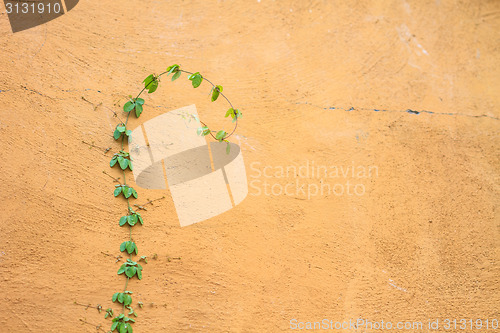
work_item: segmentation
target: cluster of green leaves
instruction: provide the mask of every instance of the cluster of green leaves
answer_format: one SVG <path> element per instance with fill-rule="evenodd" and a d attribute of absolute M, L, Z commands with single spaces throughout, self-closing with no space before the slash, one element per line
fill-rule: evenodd
<path fill-rule="evenodd" d="M 180 66 L 177 64 L 170 66 L 167 69 L 167 76 L 171 74 L 173 74 L 171 81 L 175 81 L 178 77 L 179 78 L 182 72 L 181 73 Z"/>
<path fill-rule="evenodd" d="M 234 122 L 241 117 L 242 117 L 242 114 L 239 109 L 237 109 L 229 108 L 225 115 L 226 118 L 230 116 L 232 117 L 233 121 Z"/>
<path fill-rule="evenodd" d="M 128 215 L 122 216 L 119 221 L 119 225 L 121 226 L 125 226 L 123 225 L 127 224 L 132 227 L 133 226 L 138 223 L 139 221 L 141 225 L 143 224 L 143 220 L 141 214 L 136 212 L 130 208 L 129 209 L 130 214 Z"/>
<path fill-rule="evenodd" d="M 201 136 L 205 136 L 211 133 L 210 129 L 206 126 L 202 126 L 197 129 L 197 134 Z"/>
<path fill-rule="evenodd" d="M 118 164 L 122 170 L 124 170 L 128 168 L 133 171 L 133 167 L 131 158 L 129 153 L 122 150 L 120 150 L 120 152 L 114 154 L 110 162 L 110 167 L 112 167 L 118 163 Z"/>
<path fill-rule="evenodd" d="M 228 133 L 223 130 L 221 130 L 217 132 L 215 137 L 219 142 L 224 141 L 226 136 L 227 136 Z"/>
<path fill-rule="evenodd" d="M 135 113 L 136 117 L 139 117 L 143 111 L 143 105 L 145 101 L 141 98 L 132 98 L 132 96 L 129 96 L 129 100 L 128 102 L 124 104 L 123 110 L 128 113 L 133 110 L 135 109 Z M 157 88 L 157 83 L 156 86 Z"/>
<path fill-rule="evenodd" d="M 118 293 L 113 294 L 112 298 L 112 302 L 118 302 L 125 305 L 126 306 L 130 305 L 132 302 L 132 298 L 131 296 L 132 292 L 130 291 L 125 290 L 125 291 L 121 293 L 117 292 Z"/>
<path fill-rule="evenodd" d="M 133 333 L 133 329 L 131 325 L 131 323 L 135 323 L 135 320 L 124 315 L 125 314 L 120 314 L 120 315 L 112 319 L 113 323 L 111 327 L 112 332 L 116 330 L 119 333 Z"/>
<path fill-rule="evenodd" d="M 135 189 L 127 185 L 123 185 L 121 184 L 119 185 L 115 185 L 114 196 L 116 197 L 120 195 L 121 194 L 123 194 L 124 197 L 128 199 L 129 198 L 132 196 L 137 199 L 138 195 Z"/>
<path fill-rule="evenodd" d="M 124 135 L 127 137 L 128 137 L 131 135 L 132 131 L 127 129 L 125 124 L 121 123 L 122 124 L 117 125 L 114 132 L 113 136 L 115 140 L 117 140 Z"/>
<path fill-rule="evenodd" d="M 125 252 L 125 251 L 129 254 L 133 254 L 131 253 L 135 252 L 137 256 L 138 252 L 138 248 L 136 244 L 132 241 L 124 241 L 120 246 L 120 251 Z"/>
<path fill-rule="evenodd" d="M 111 317 L 115 314 L 114 313 L 113 309 L 109 308 L 106 309 L 105 319 L 109 318 L 107 317 Z"/>
<path fill-rule="evenodd" d="M 137 277 L 140 281 L 142 278 L 142 266 L 136 262 L 132 261 L 131 259 L 127 259 L 127 261 L 123 264 L 122 264 L 117 273 L 119 275 L 125 273 L 125 274 L 128 278 L 132 278 L 133 276 L 137 275 Z"/>

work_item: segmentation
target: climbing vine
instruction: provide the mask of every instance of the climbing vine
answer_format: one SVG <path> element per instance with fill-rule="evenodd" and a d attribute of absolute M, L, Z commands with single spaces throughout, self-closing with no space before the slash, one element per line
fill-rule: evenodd
<path fill-rule="evenodd" d="M 132 236 L 132 228 L 139 223 L 143 225 L 144 221 L 140 213 L 136 212 L 131 204 L 131 200 L 139 198 L 136 190 L 127 184 L 127 172 L 133 171 L 133 161 L 129 153 L 125 149 L 125 144 L 132 132 L 128 127 L 130 115 L 134 113 L 136 118 L 140 117 L 144 110 L 145 100 L 140 96 L 145 92 L 154 93 L 159 86 L 161 77 L 165 75 L 171 76 L 171 81 L 177 80 L 183 73 L 187 74 L 194 88 L 198 88 L 204 80 L 212 86 L 210 93 L 212 102 L 215 102 L 221 95 L 227 102 L 230 108 L 225 112 L 225 117 L 231 117 L 234 124 L 233 130 L 229 133 L 223 130 L 213 131 L 203 122 L 195 117 L 202 126 L 197 129 L 197 134 L 201 136 L 209 135 L 218 142 L 227 142 L 226 150 L 229 154 L 230 146 L 228 139 L 236 130 L 239 118 L 243 115 L 239 109 L 235 109 L 227 97 L 222 92 L 224 88 L 220 85 L 216 85 L 204 77 L 198 72 L 189 72 L 182 69 L 176 64 L 168 67 L 166 71 L 158 75 L 151 74 L 143 81 L 144 86 L 135 98 L 129 95 L 129 100 L 123 105 L 123 110 L 126 114 L 126 119 L 118 124 L 115 128 L 113 134 L 114 139 L 121 142 L 121 148 L 119 152 L 114 154 L 110 162 L 110 168 L 118 167 L 123 172 L 123 184 L 118 179 L 112 178 L 118 183 L 113 190 L 113 196 L 118 197 L 123 196 L 127 204 L 127 213 L 119 218 L 118 223 L 120 227 L 128 226 L 129 235 L 128 239 L 120 244 L 120 251 L 129 257 L 118 269 L 117 274 L 125 277 L 124 291 L 113 293 L 111 301 L 122 305 L 122 312 L 116 316 L 111 308 L 106 309 L 105 318 L 113 318 L 110 331 L 121 333 L 133 333 L 132 323 L 135 323 L 135 318 L 137 314 L 133 308 L 132 291 L 126 290 L 130 279 L 136 278 L 141 281 L 143 268 L 139 262 L 142 260 L 147 263 L 145 255 L 134 261 L 134 256 L 139 256 L 139 249 Z M 142 302 L 136 303 L 142 308 Z"/>

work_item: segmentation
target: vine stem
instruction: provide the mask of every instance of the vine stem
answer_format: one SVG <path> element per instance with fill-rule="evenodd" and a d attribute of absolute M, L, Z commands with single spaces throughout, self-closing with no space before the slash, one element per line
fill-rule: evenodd
<path fill-rule="evenodd" d="M 234 111 L 234 107 L 230 101 L 225 95 L 225 94 L 220 91 L 216 88 L 215 84 L 214 84 L 208 79 L 202 76 L 203 80 L 204 80 L 211 84 L 213 88 L 218 90 L 220 94 L 228 103 Z M 233 135 L 237 128 L 238 124 L 238 118 L 235 113 L 236 120 L 235 121 L 235 125 L 232 131 L 221 140 L 226 140 Z M 139 93 L 135 99 L 139 98 L 141 95 L 148 87 L 153 81 L 152 81 L 146 85 L 145 86 Z M 194 73 L 180 69 L 177 71 L 192 75 Z M 159 78 L 169 72 L 167 71 L 161 73 L 156 77 Z M 127 125 L 129 117 L 129 116 L 132 111 L 128 112 L 128 113 L 125 125 Z M 213 134 L 211 130 L 210 132 L 210 136 L 211 134 L 212 138 L 218 141 L 216 137 Z M 199 120 L 202 125 L 208 128 L 208 126 L 203 121 Z M 123 147 L 123 139 L 122 141 L 122 149 Z"/>
<path fill-rule="evenodd" d="M 211 131 L 209 132 L 212 137 L 218 141 L 226 140 L 228 138 L 234 133 L 238 125 L 238 118 L 236 113 L 232 104 L 226 96 L 209 80 L 203 77 L 202 78 L 212 85 L 213 89 L 216 89 L 223 98 L 227 101 L 234 113 L 235 117 L 235 125 L 233 129 L 230 133 L 220 140 L 217 140 Z M 154 80 L 145 85 L 134 100 L 134 101 L 138 99 L 141 95 L 148 87 L 152 83 L 159 79 L 163 75 L 169 73 L 166 71 L 157 76 Z M 121 122 L 127 127 L 128 123 L 132 110 L 127 113 L 125 123 Z M 128 215 L 132 209 L 129 198 L 127 198 L 127 204 L 128 208 L 127 213 Z M 123 180 L 123 185 L 127 185 L 127 181 L 126 174 L 125 170 L 122 170 L 124 179 Z M 125 146 L 125 136 L 122 136 L 121 146 L 121 150 L 124 150 Z M 127 287 L 130 279 L 127 275 L 123 293 L 127 290 Z M 132 242 L 132 226 L 129 225 L 129 238 Z M 178 69 L 178 71 L 183 72 L 191 75 L 195 73 L 187 71 Z M 105 173 L 114 180 L 120 183 L 119 180 L 104 172 Z M 123 305 L 123 313 L 125 313 L 126 306 L 124 302 Z M 206 124 L 200 120 L 199 120 L 202 125 L 208 128 Z M 117 118 L 121 121 L 116 112 L 112 111 Z M 132 259 L 132 253 L 129 253 L 129 258 Z"/>

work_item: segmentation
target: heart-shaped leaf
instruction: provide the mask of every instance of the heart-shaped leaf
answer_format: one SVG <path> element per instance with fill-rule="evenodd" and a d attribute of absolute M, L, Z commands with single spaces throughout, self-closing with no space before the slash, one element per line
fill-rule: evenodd
<path fill-rule="evenodd" d="M 125 274 L 130 278 L 132 278 L 136 273 L 137 272 L 137 268 L 135 267 L 128 267 L 127 269 L 126 267 Z"/>
<path fill-rule="evenodd" d="M 134 109 L 135 105 L 135 103 L 131 101 L 127 101 L 129 102 L 125 103 L 123 109 L 125 112 L 129 112 Z"/>
<path fill-rule="evenodd" d="M 143 106 L 140 104 L 136 104 L 135 109 L 135 111 L 136 117 L 140 117 L 141 113 L 142 115 L 143 110 Z"/>
<path fill-rule="evenodd" d="M 174 81 L 179 78 L 182 72 L 181 71 L 177 71 L 172 77 L 171 81 Z"/>
<path fill-rule="evenodd" d="M 117 197 L 121 192 L 122 194 L 122 190 L 123 190 L 121 186 L 119 187 L 117 187 L 114 191 L 114 196 Z"/>
<path fill-rule="evenodd" d="M 123 158 L 125 157 L 119 156 L 118 158 L 118 162 L 122 170 L 125 170 L 128 166 L 128 161 L 130 160 Z"/>
<path fill-rule="evenodd" d="M 203 78 L 199 72 L 197 72 L 195 73 L 190 75 L 189 78 L 192 82 L 193 87 L 196 88 L 201 84 Z"/>
<path fill-rule="evenodd" d="M 126 224 L 127 222 L 127 216 L 122 216 L 119 221 L 119 225 L 122 226 Z"/>

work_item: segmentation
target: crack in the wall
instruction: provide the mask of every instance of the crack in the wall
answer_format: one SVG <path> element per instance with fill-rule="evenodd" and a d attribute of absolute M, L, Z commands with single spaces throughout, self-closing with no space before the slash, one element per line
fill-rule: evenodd
<path fill-rule="evenodd" d="M 319 106 L 308 102 L 296 102 L 293 104 L 300 105 L 308 105 L 325 110 L 342 110 L 347 112 L 356 111 L 388 112 L 389 113 L 407 113 L 417 115 L 424 113 L 435 115 L 460 116 L 474 118 L 489 118 L 495 120 L 500 120 L 500 118 L 484 114 L 480 115 L 473 115 L 461 113 L 456 113 L 438 112 L 426 110 L 415 110 L 411 109 L 401 110 L 375 109 L 376 108 L 351 107 L 347 108 L 334 106 L 326 107 Z M 60 91 L 65 92 L 73 92 L 90 91 L 94 91 L 100 93 L 104 93 L 100 90 L 87 88 L 83 89 L 78 89 L 70 90 L 60 89 Z M 27 88 L 26 86 L 21 86 L 22 90 L 33 92 L 45 97 L 52 99 L 56 99 L 45 95 L 35 90 Z M 17 91 L 10 89 L 0 89 L 0 93 L 12 91 Z M 156 108 L 166 107 L 165 106 L 157 105 Z"/>
<path fill-rule="evenodd" d="M 356 111 L 368 111 L 377 112 L 400 113 L 407 113 L 417 115 L 424 113 L 435 115 L 459 116 L 475 118 L 488 118 L 496 120 L 500 120 L 500 118 L 484 114 L 480 115 L 474 115 L 459 113 L 454 113 L 438 112 L 426 110 L 415 110 L 411 109 L 401 110 L 376 109 L 357 107 L 351 107 L 347 108 L 334 106 L 326 107 L 319 106 L 308 102 L 297 102 L 294 104 L 308 105 L 325 110 L 342 110 L 347 112 Z"/>

